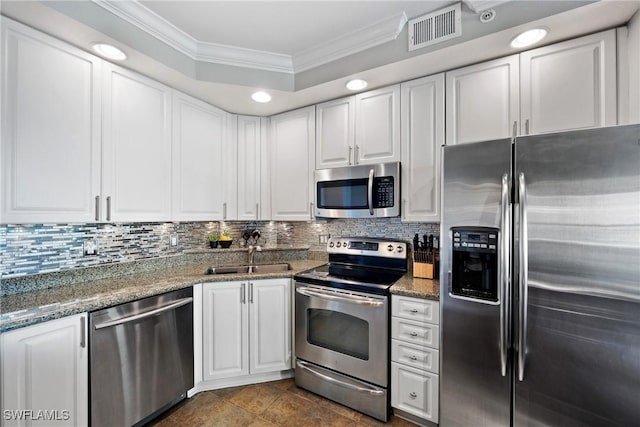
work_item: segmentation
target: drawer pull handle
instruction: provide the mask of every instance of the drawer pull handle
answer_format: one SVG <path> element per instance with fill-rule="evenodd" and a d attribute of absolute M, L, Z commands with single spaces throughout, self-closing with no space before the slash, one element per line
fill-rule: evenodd
<path fill-rule="evenodd" d="M 410 336 L 415 337 L 419 336 L 418 335 L 418 333 L 414 331 L 412 332 L 410 332 Z"/>
<path fill-rule="evenodd" d="M 415 399 L 417 398 L 417 394 L 415 392 L 411 392 L 410 394 L 409 392 L 409 396 L 411 399 Z"/>
<path fill-rule="evenodd" d="M 418 313 L 418 309 L 414 308 L 410 310 L 412 314 L 413 313 Z"/>
<path fill-rule="evenodd" d="M 411 359 L 409 360 L 416 361 L 417 359 L 417 357 L 415 355 L 411 355 L 409 358 Z"/>

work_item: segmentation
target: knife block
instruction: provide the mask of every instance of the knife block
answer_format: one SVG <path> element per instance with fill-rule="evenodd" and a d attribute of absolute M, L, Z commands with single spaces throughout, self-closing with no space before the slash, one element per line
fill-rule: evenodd
<path fill-rule="evenodd" d="M 432 279 L 435 277 L 435 264 L 425 263 L 413 261 L 413 277 L 417 278 L 421 278 Z"/>

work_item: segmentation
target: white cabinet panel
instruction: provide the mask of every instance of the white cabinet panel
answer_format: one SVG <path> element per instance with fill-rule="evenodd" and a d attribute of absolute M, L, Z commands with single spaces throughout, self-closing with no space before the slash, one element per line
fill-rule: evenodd
<path fill-rule="evenodd" d="M 291 369 L 291 309 L 290 304 L 291 286 L 289 278 L 265 280 L 205 283 L 203 287 L 202 328 L 202 358 L 203 368 L 202 377 L 204 381 L 215 380 L 265 373 L 282 371 Z"/>
<path fill-rule="evenodd" d="M 50 321 L 4 333 L 0 337 L 0 347 L 2 354 L 2 402 L 3 426 L 88 426 L 88 357 L 86 315 L 83 314 Z M 43 419 L 18 418 L 7 419 L 6 412 L 19 410 L 33 411 L 34 417 L 41 411 L 48 411 L 50 419 L 43 415 Z"/>
<path fill-rule="evenodd" d="M 171 208 L 171 92 L 169 88 L 157 82 L 124 69 L 105 63 L 104 72 L 103 150 L 103 197 L 106 211 L 105 220 L 117 222 L 134 221 L 170 221 Z"/>
<path fill-rule="evenodd" d="M 514 55 L 507 57 L 447 72 L 446 77 L 446 141 L 447 145 L 511 137 L 513 136 L 513 127 L 519 118 L 519 55 Z"/>
<path fill-rule="evenodd" d="M 313 183 L 313 174 L 315 162 L 315 108 L 311 106 L 271 117 L 269 146 L 271 162 L 270 167 L 272 220 L 310 220 L 313 216 L 312 205 L 314 196 Z"/>
<path fill-rule="evenodd" d="M 228 188 L 233 181 L 228 177 L 231 173 L 235 174 L 237 170 L 225 161 L 225 151 L 231 147 L 227 142 L 227 113 L 219 109 L 177 91 L 173 91 L 173 124 L 172 155 L 173 173 L 172 220 L 192 221 L 223 220 L 223 205 L 227 200 L 227 192 L 235 193 L 235 188 Z"/>
<path fill-rule="evenodd" d="M 291 369 L 290 293 L 290 281 L 286 279 L 271 279 L 250 282 L 250 317 L 251 321 L 250 370 L 252 374 Z"/>
<path fill-rule="evenodd" d="M 316 169 L 346 166 L 353 164 L 353 160 L 355 139 L 355 97 L 349 97 L 335 100 L 316 105 Z"/>
<path fill-rule="evenodd" d="M 391 397 L 391 405 L 395 408 L 397 408 L 417 417 L 438 423 L 438 401 L 439 379 L 438 375 L 427 372 L 392 362 L 391 367 L 391 385 L 393 391 Z"/>
<path fill-rule="evenodd" d="M 357 164 L 367 164 L 400 161 L 400 84 L 355 95 L 356 133 L 355 156 Z"/>
<path fill-rule="evenodd" d="M 101 60 L 71 46 L 3 17 L 2 24 L 2 142 L 0 155 L 2 159 L 2 203 L 1 222 L 29 223 L 56 222 L 95 222 L 96 211 L 95 198 L 100 195 L 101 97 Z"/>
<path fill-rule="evenodd" d="M 245 282 L 216 282 L 203 284 L 203 308 L 202 312 L 203 324 L 203 380 L 208 380 L 225 378 L 249 374 L 248 354 L 249 336 L 247 297 L 247 286 Z"/>
<path fill-rule="evenodd" d="M 261 121 L 259 117 L 251 116 L 238 116 L 237 121 L 237 169 L 238 183 L 237 188 L 238 220 L 253 220 L 264 219 L 261 215 L 261 143 Z"/>
<path fill-rule="evenodd" d="M 398 415 L 408 414 L 434 423 L 438 423 L 439 385 L 439 302 L 429 300 L 397 295 L 392 295 L 391 348 L 391 406 L 397 410 Z"/>
<path fill-rule="evenodd" d="M 522 134 L 533 134 L 613 125 L 617 124 L 616 87 L 616 48 L 615 29 L 604 32 L 520 53 L 521 93 L 521 121 L 524 127 Z"/>
<path fill-rule="evenodd" d="M 444 73 L 404 83 L 401 86 L 401 113 L 402 135 L 401 147 L 402 167 L 401 192 L 403 200 L 401 211 L 403 221 L 440 222 L 440 157 L 441 147 L 444 143 Z"/>
<path fill-rule="evenodd" d="M 439 324 L 439 302 L 430 300 L 415 298 L 404 296 L 395 295 L 392 299 L 392 315 L 406 319 L 428 323 Z"/>
<path fill-rule="evenodd" d="M 415 345 L 393 339 L 391 346 L 391 358 L 393 361 L 437 374 L 439 373 L 439 351 L 435 349 L 418 345 Z"/>

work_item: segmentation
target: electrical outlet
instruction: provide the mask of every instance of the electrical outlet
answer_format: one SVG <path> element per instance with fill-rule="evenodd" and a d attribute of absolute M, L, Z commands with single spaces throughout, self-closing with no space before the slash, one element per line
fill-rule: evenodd
<path fill-rule="evenodd" d="M 83 255 L 86 256 L 90 256 L 97 255 L 98 253 L 98 244 L 96 239 L 91 239 L 93 240 L 87 240 L 83 242 Z"/>
<path fill-rule="evenodd" d="M 170 241 L 170 246 L 173 247 L 177 246 L 178 242 L 178 235 L 176 234 L 172 234 L 173 235 L 170 235 L 169 243 Z"/>
<path fill-rule="evenodd" d="M 330 234 L 320 234 L 318 235 L 319 239 L 319 243 L 321 244 L 325 244 L 327 243 L 329 238 L 330 238 Z"/>

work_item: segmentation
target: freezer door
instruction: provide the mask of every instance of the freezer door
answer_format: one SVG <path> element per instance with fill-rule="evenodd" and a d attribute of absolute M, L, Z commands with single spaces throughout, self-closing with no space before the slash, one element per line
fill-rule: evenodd
<path fill-rule="evenodd" d="M 516 180 L 520 199 L 517 208 L 519 219 L 515 232 L 518 263 L 517 298 L 514 303 L 517 356 L 515 385 L 514 426 L 580 426 L 637 425 L 640 419 L 640 237 L 640 126 L 634 125 L 519 138 L 515 144 Z"/>
<path fill-rule="evenodd" d="M 511 139 L 445 147 L 443 154 L 443 185 L 441 267 L 441 330 L 440 425 L 445 426 L 510 426 L 510 395 L 511 379 L 508 369 L 508 296 L 501 291 L 494 295 L 486 296 L 482 289 L 492 287 L 487 281 L 499 280 L 500 290 L 508 278 L 509 264 L 504 252 L 510 246 L 499 243 L 509 235 L 508 213 L 511 176 Z M 491 256 L 481 246 L 475 254 L 454 251 L 454 244 L 477 242 L 480 246 L 491 241 L 490 235 L 498 231 L 498 255 L 496 267 L 504 274 L 493 274 L 489 265 Z M 489 277 L 478 281 L 483 286 L 476 286 L 471 282 L 452 287 L 452 269 L 457 262 L 468 263 L 455 271 L 470 273 L 453 275 L 462 278 L 484 277 L 483 272 Z"/>

